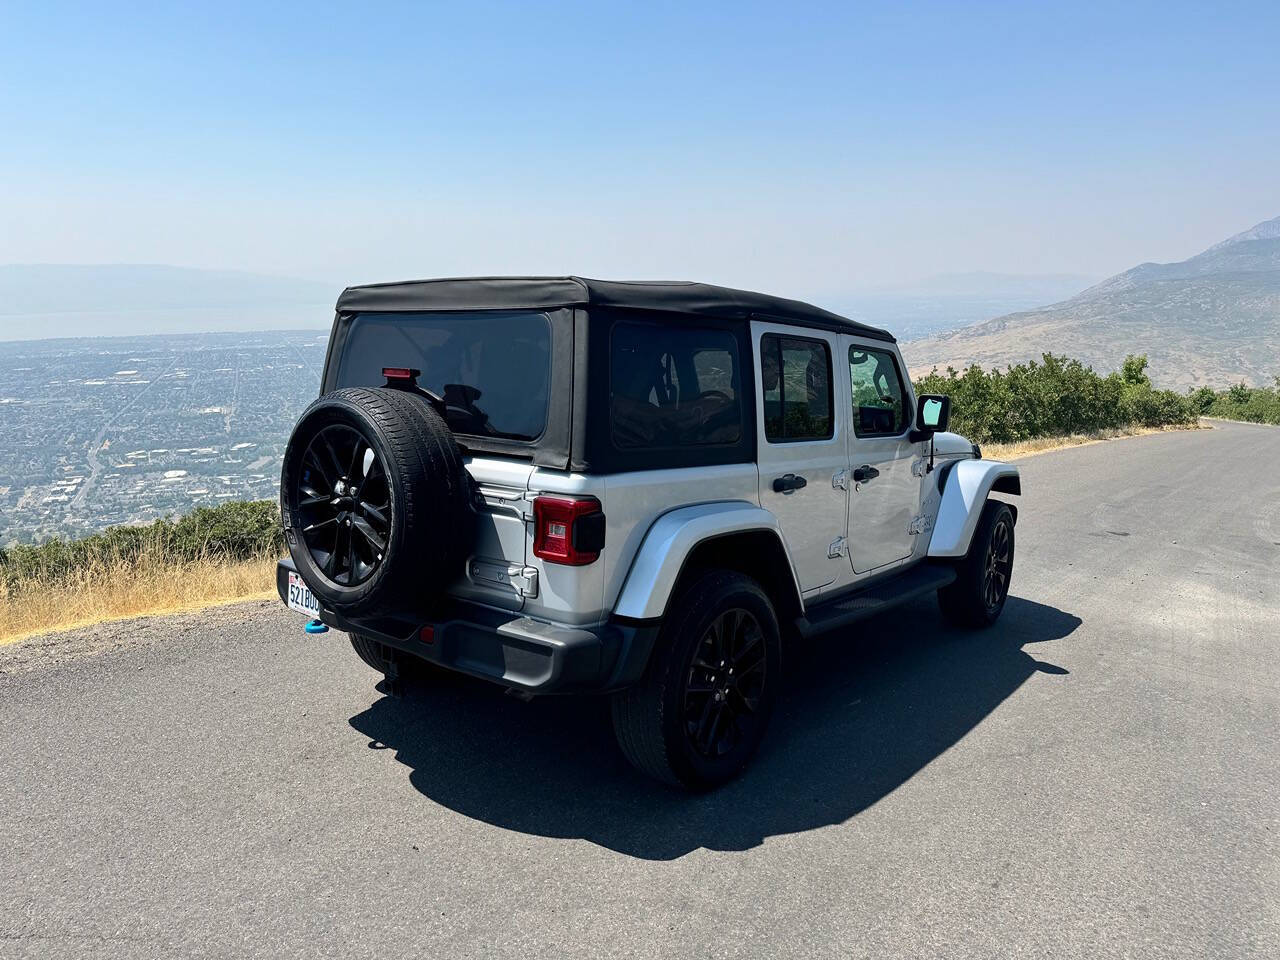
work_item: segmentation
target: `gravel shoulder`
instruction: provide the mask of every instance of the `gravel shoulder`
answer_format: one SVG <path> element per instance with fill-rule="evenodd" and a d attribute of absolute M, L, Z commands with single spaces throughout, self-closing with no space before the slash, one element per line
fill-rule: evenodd
<path fill-rule="evenodd" d="M 279 600 L 271 599 L 212 606 L 201 610 L 162 616 L 143 617 L 105 622 L 91 627 L 36 635 L 0 645 L 0 677 L 68 664 L 85 658 L 124 651 L 159 643 L 170 644 L 212 641 L 229 629 L 244 628 L 280 611 Z"/>

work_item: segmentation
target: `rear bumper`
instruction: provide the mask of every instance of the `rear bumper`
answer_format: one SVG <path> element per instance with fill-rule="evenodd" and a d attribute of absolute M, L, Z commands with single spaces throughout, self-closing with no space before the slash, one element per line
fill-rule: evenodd
<path fill-rule="evenodd" d="M 559 625 L 456 600 L 427 620 L 407 614 L 374 618 L 349 618 L 321 606 L 321 620 L 335 629 L 367 636 L 434 664 L 532 694 L 613 691 L 630 685 L 641 677 L 658 633 L 658 622 L 612 620 L 600 626 L 587 628 Z M 288 574 L 297 571 L 291 559 L 283 558 L 277 565 L 277 589 L 283 602 L 287 599 Z M 431 626 L 431 642 L 422 641 L 422 627 Z"/>

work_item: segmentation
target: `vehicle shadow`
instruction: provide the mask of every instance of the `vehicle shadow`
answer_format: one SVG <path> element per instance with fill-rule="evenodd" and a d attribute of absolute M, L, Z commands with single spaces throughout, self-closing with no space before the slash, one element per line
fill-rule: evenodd
<path fill-rule="evenodd" d="M 425 796 L 463 815 L 510 830 L 551 837 L 580 838 L 637 858 L 668 861 L 696 849 L 743 850 L 759 845 L 765 838 L 844 822 L 893 791 L 966 734 L 1035 673 L 1067 674 L 1063 668 L 1039 662 L 1022 649 L 1027 644 L 1066 638 L 1082 623 L 1078 616 L 1012 596 L 997 627 L 977 634 L 945 626 L 931 600 L 861 624 L 855 631 L 831 634 L 792 659 L 783 696 L 760 754 L 742 778 L 708 795 L 688 795 L 661 787 L 631 769 L 614 744 L 607 701 L 599 697 L 550 697 L 522 703 L 481 682 L 461 680 L 399 699 L 384 697 L 350 720 L 353 728 L 370 739 L 369 747 L 391 749 L 410 770 L 410 783 Z"/>

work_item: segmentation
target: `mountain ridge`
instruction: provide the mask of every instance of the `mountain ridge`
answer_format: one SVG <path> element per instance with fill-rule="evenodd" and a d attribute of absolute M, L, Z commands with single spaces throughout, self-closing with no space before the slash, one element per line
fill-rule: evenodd
<path fill-rule="evenodd" d="M 1265 384 L 1280 371 L 1280 351 L 1270 344 L 1280 343 L 1280 216 L 1238 233 L 1181 262 L 1143 263 L 1107 279 L 1063 301 L 1005 315 L 964 328 L 906 344 L 903 350 L 915 375 L 936 367 L 1001 366 L 1038 358 L 1044 351 L 1070 355 L 1104 370 L 1117 369 L 1127 353 L 1147 353 L 1152 377 L 1161 385 L 1182 389 L 1207 385 L 1221 387 L 1237 382 Z"/>

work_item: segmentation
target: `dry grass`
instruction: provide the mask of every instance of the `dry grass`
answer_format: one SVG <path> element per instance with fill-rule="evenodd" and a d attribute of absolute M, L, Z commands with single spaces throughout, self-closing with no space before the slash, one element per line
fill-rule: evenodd
<path fill-rule="evenodd" d="M 1208 429 L 1209 427 L 1199 424 L 1154 427 L 1136 427 L 1057 437 L 1046 437 L 1010 443 L 981 444 L 984 458 L 999 460 L 1007 460 L 1026 457 L 1063 448 L 1097 443 L 1119 438 L 1183 430 Z"/>
<path fill-rule="evenodd" d="M 175 563 L 170 559 L 143 556 L 137 563 L 128 564 L 120 562 L 93 564 L 71 578 L 48 583 L 33 579 L 18 584 L 8 595 L 0 595 L 0 646 L 35 634 L 146 615 L 171 614 L 215 605 L 274 596 L 275 556 L 244 561 L 204 560 Z"/>

